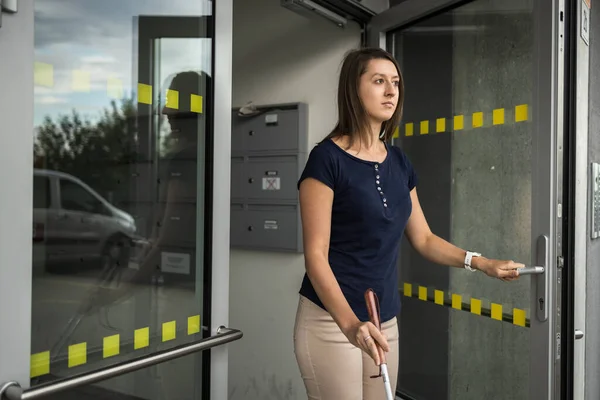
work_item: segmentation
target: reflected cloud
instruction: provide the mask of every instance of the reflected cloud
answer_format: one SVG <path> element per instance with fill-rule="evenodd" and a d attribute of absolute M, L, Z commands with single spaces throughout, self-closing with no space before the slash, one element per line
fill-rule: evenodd
<path fill-rule="evenodd" d="M 35 99 L 35 104 L 64 104 L 68 102 L 67 98 L 55 96 L 36 96 Z"/>
<path fill-rule="evenodd" d="M 54 118 L 61 114 L 69 114 L 74 108 L 78 110 L 83 106 L 91 113 L 85 116 L 95 121 L 110 101 L 119 97 L 132 97 L 137 90 L 137 20 L 139 16 L 202 16 L 211 14 L 212 2 L 207 0 L 194 2 L 183 0 L 174 0 L 167 2 L 156 0 L 107 0 L 100 2 L 92 0 L 37 0 L 35 4 L 35 61 L 53 65 L 53 86 L 49 88 L 36 88 L 35 125 L 39 124 L 47 115 Z M 182 65 L 210 65 L 210 62 L 190 59 L 189 52 L 171 51 L 163 55 L 161 69 L 179 72 Z"/>

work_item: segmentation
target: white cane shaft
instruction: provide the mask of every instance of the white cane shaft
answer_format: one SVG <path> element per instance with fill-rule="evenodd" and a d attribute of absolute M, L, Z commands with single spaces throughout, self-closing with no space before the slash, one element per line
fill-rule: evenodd
<path fill-rule="evenodd" d="M 386 400 L 394 400 L 394 397 L 392 393 L 387 366 L 386 364 L 382 364 L 380 365 L 384 383 L 386 395 Z"/>

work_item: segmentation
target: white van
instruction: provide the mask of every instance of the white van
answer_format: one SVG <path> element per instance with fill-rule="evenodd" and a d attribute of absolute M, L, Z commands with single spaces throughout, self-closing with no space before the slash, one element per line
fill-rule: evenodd
<path fill-rule="evenodd" d="M 33 255 L 34 271 L 53 269 L 57 271 L 77 263 L 84 269 L 93 265 L 103 266 L 108 262 L 124 262 L 126 267 L 129 250 L 136 231 L 134 217 L 111 204 L 81 180 L 69 174 L 43 169 L 34 169 L 33 229 Z"/>

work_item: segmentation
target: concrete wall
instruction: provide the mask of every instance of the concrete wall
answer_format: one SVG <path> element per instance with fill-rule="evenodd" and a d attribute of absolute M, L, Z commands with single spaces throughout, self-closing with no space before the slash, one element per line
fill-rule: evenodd
<path fill-rule="evenodd" d="M 233 106 L 240 106 L 249 101 L 259 104 L 302 101 L 309 104 L 309 148 L 328 133 L 335 123 L 337 76 L 344 53 L 360 44 L 360 29 L 356 26 L 350 26 L 343 30 L 321 18 L 307 19 L 281 7 L 279 1 L 269 0 L 234 0 Z M 237 400 L 271 400 L 305 399 L 306 395 L 294 355 L 292 336 L 299 289 L 304 270 L 303 255 L 232 250 L 230 268 L 230 326 L 241 329 L 244 333 L 244 339 L 229 345 L 229 398 Z"/>
<path fill-rule="evenodd" d="M 587 303 L 585 335 L 586 339 L 585 382 L 585 400 L 600 399 L 600 381 L 598 377 L 600 373 L 600 312 L 600 292 L 598 288 L 600 280 L 600 240 L 591 241 L 588 233 L 587 274 L 586 305 Z M 600 8 L 595 3 L 591 10 L 590 51 L 590 61 L 589 76 L 590 80 L 589 93 L 589 162 L 600 162 Z"/>
<path fill-rule="evenodd" d="M 503 0 L 474 2 L 461 7 L 452 13 L 445 13 L 419 23 L 417 28 L 396 38 L 406 84 L 405 122 L 415 122 L 415 136 L 401 138 L 401 145 L 415 166 L 420 177 L 418 190 L 422 207 L 432 229 L 437 234 L 463 248 L 480 252 L 489 258 L 512 259 L 528 263 L 531 258 L 531 148 L 532 122 L 514 123 L 514 106 L 532 102 L 532 16 L 526 2 L 521 2 L 522 10 L 509 13 L 497 11 Z M 401 318 L 401 355 L 400 389 L 416 399 L 490 399 L 527 398 L 529 386 L 529 329 L 420 301 L 414 298 L 405 298 Z M 405 245 L 401 261 L 401 280 L 461 295 L 463 303 L 469 306 L 471 297 L 482 301 L 482 310 L 489 310 L 492 302 L 503 305 L 505 313 L 511 314 L 513 307 L 527 310 L 530 299 L 530 282 L 528 278 L 508 285 L 479 273 L 433 265 Z M 505 108 L 505 125 L 492 126 L 492 109 Z M 473 112 L 484 112 L 484 128 L 471 129 Z M 452 115 L 464 115 L 464 129 L 452 133 Z M 446 133 L 435 133 L 437 118 L 446 118 Z M 429 120 L 429 135 L 419 135 L 419 122 Z"/>
<path fill-rule="evenodd" d="M 454 33 L 453 82 L 452 95 L 454 114 L 466 113 L 465 126 L 470 128 L 472 112 L 485 112 L 484 128 L 455 132 L 452 144 L 452 161 L 451 234 L 452 242 L 463 248 L 480 252 L 490 258 L 507 259 L 528 263 L 531 259 L 531 166 L 533 123 L 514 124 L 514 105 L 531 104 L 532 99 L 533 39 L 533 19 L 531 13 L 497 14 L 468 13 L 469 6 L 464 6 L 460 15 L 455 15 L 454 26 L 476 26 L 480 28 L 478 33 Z M 509 323 L 503 323 L 465 313 L 450 313 L 449 346 L 450 399 L 490 399 L 527 398 L 529 391 L 529 330 Z M 484 307 L 489 308 L 489 301 L 511 307 L 503 309 L 504 313 L 512 313 L 512 307 L 528 309 L 530 298 L 530 279 L 526 278 L 510 284 L 479 274 L 469 274 L 462 270 L 450 270 L 450 291 L 483 300 Z M 506 125 L 492 126 L 491 111 L 498 108 L 506 108 Z M 473 370 L 477 370 L 477 379 L 473 379 Z"/>

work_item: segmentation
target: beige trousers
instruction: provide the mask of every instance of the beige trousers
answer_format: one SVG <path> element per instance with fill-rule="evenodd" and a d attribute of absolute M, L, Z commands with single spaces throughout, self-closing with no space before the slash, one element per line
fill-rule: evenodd
<path fill-rule="evenodd" d="M 370 356 L 350 343 L 328 312 L 324 310 L 300 294 L 294 330 L 294 351 L 306 389 L 309 400 L 386 400 L 383 381 L 382 377 L 370 378 L 379 374 L 379 369 Z M 386 354 L 387 364 L 393 393 L 395 393 L 397 380 L 399 356 L 398 351 L 398 328 L 396 318 L 382 324 L 382 330 L 387 339 L 390 346 L 390 352 Z"/>

